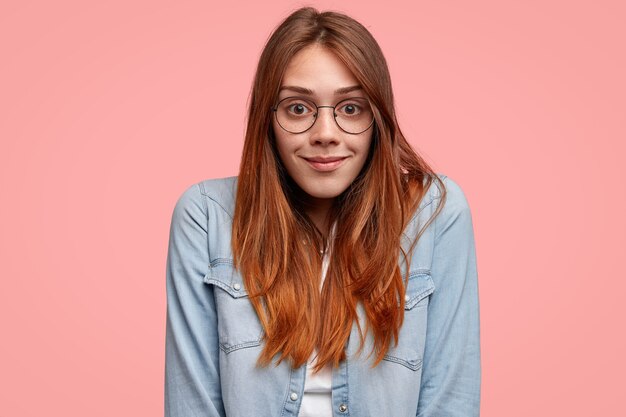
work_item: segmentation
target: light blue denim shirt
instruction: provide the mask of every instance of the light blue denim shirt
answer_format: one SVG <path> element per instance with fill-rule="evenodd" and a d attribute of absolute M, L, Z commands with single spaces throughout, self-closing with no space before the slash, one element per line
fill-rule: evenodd
<path fill-rule="evenodd" d="M 234 269 L 231 245 L 231 230 L 237 183 L 237 177 L 204 180 L 187 188 L 176 203 L 172 216 L 166 270 L 167 308 L 165 358 L 165 417 L 296 417 L 299 411 L 306 375 L 306 365 L 292 370 L 287 361 L 263 368 L 255 367 L 256 360 L 263 347 L 261 340 L 263 329 L 248 297 L 241 275 Z M 446 175 L 438 174 L 447 188 L 447 200 L 442 211 L 425 231 L 414 248 L 406 292 L 404 321 L 397 346 L 393 345 L 379 365 L 372 368 L 374 354 L 366 359 L 373 345 L 370 331 L 361 355 L 356 355 L 360 340 L 355 322 L 346 347 L 347 359 L 332 371 L 332 400 L 334 417 L 467 417 L 479 415 L 481 378 L 478 286 L 474 235 L 470 209 L 462 189 Z M 432 184 L 404 233 L 402 245 L 407 249 L 418 231 L 442 200 L 436 181 Z M 366 320 L 360 308 L 358 320 Z M 406 271 L 406 265 L 399 261 L 402 271 Z"/>

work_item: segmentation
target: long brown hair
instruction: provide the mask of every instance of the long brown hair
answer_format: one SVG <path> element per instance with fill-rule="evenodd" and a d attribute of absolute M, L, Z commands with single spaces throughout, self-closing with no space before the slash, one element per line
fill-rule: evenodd
<path fill-rule="evenodd" d="M 346 357 L 344 350 L 354 321 L 358 326 L 362 350 L 366 333 L 370 330 L 374 337 L 375 366 L 382 360 L 393 339 L 396 344 L 404 316 L 400 300 L 404 300 L 406 279 L 402 277 L 399 265 L 400 253 L 408 266 L 413 247 L 405 254 L 400 245 L 401 236 L 432 181 L 438 181 L 445 201 L 445 186 L 430 167 L 411 147 L 401 132 L 396 117 L 390 77 L 386 61 L 378 44 L 365 27 L 347 15 L 329 11 L 321 13 L 308 6 L 289 15 L 273 32 L 262 51 L 250 96 L 246 135 L 240 166 L 232 231 L 232 246 L 235 264 L 241 273 L 251 301 L 264 329 L 264 346 L 257 364 L 266 367 L 278 353 L 278 363 L 287 358 L 295 368 L 306 363 L 314 349 L 318 349 L 316 372 L 329 362 L 335 366 Z M 329 224 L 336 223 L 329 266 L 321 292 L 321 248 L 325 245 L 323 236 L 304 212 L 299 196 L 302 192 L 287 173 L 278 155 L 271 123 L 270 109 L 275 103 L 287 63 L 299 51 L 316 42 L 332 52 L 351 70 L 371 102 L 375 118 L 371 149 L 364 167 L 352 184 L 338 197 L 329 213 Z M 357 303 L 362 303 L 367 319 L 364 332 L 357 317 Z M 415 238 L 413 245 L 441 209 L 441 204 Z"/>

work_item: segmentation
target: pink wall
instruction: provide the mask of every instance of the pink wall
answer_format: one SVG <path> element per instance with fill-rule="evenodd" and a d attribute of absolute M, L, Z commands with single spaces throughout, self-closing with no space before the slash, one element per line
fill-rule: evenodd
<path fill-rule="evenodd" d="M 303 2 L 286 1 L 212 4 L 205 1 L 19 1 L 4 1 L 0 6 L 0 263 L 2 267 L 0 286 L 0 415 L 5 416 L 150 416 L 162 414 L 165 313 L 165 262 L 169 222 L 175 200 L 190 183 L 211 177 L 236 175 L 242 143 L 246 102 L 255 64 L 265 39 L 279 20 Z M 619 0 L 573 1 L 361 1 L 345 0 L 309 3 L 347 12 L 365 24 L 379 41 L 391 67 L 401 125 L 414 146 L 440 171 L 461 184 L 472 207 L 479 265 L 483 370 L 482 417 L 617 415 L 623 403 L 625 365 L 624 309 L 625 194 L 626 108 L 625 7 Z"/>

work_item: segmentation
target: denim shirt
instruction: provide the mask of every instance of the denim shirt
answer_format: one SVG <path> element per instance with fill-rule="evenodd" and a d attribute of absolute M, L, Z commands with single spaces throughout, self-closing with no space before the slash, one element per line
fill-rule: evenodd
<path fill-rule="evenodd" d="M 234 267 L 231 246 L 231 231 L 238 177 L 204 180 L 187 188 L 178 199 L 172 214 L 166 268 L 165 413 L 165 417 L 297 417 L 302 399 L 307 365 L 293 370 L 287 361 L 261 368 L 254 365 L 263 347 L 263 329 L 249 299 L 241 275 Z M 360 340 L 355 322 L 346 347 L 346 359 L 332 371 L 332 397 L 333 415 L 337 417 L 467 417 L 479 415 L 481 377 L 478 286 L 474 236 L 471 214 L 465 195 L 459 185 L 443 174 L 437 174 L 446 186 L 447 198 L 442 211 L 423 233 L 413 251 L 404 305 L 405 315 L 397 346 L 393 344 L 377 367 L 372 367 L 374 355 L 369 356 L 373 340 L 370 331 L 361 355 L 356 355 Z M 437 183 L 433 181 L 404 233 L 401 246 L 407 251 L 418 230 L 432 214 L 442 199 Z M 359 320 L 365 320 L 364 310 L 357 310 Z M 408 267 L 399 260 L 403 276 Z"/>

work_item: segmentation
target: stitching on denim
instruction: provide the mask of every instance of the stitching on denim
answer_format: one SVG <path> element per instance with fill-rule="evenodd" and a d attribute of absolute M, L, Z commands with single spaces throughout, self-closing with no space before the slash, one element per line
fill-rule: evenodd
<path fill-rule="evenodd" d="M 421 301 L 427 296 L 434 292 L 435 288 L 430 277 L 430 269 L 424 268 L 419 268 L 410 272 L 409 275 L 407 286 L 410 281 L 416 279 L 421 276 L 425 276 L 429 281 L 430 285 L 421 292 L 417 294 L 412 296 L 404 305 L 405 310 L 411 310 Z"/>
<path fill-rule="evenodd" d="M 436 200 L 441 198 L 442 197 L 438 195 L 436 196 L 432 196 L 430 200 L 422 206 L 418 207 L 418 208 L 409 221 L 405 229 L 405 230 L 412 226 L 417 220 L 420 214 L 424 209 L 430 205 Z M 402 235 L 407 238 L 406 239 L 410 241 L 409 236 L 403 230 Z"/>
<path fill-rule="evenodd" d="M 230 293 L 230 287 L 226 284 L 221 281 L 210 278 L 208 278 L 203 281 L 208 284 L 212 284 L 217 286 Z"/>
<path fill-rule="evenodd" d="M 228 265 L 233 266 L 234 264 L 233 260 L 229 258 L 216 258 L 210 262 L 210 266 L 213 267 L 215 267 L 221 265 Z"/>
<path fill-rule="evenodd" d="M 245 342 L 227 346 L 227 343 L 220 342 L 220 348 L 224 353 L 228 354 L 236 350 L 258 346 L 260 345 L 260 339 L 256 341 Z"/>
<path fill-rule="evenodd" d="M 297 391 L 301 399 L 295 408 L 295 414 L 297 417 L 300 413 L 301 408 L 302 404 L 302 399 L 304 396 L 304 384 L 301 385 L 301 390 Z M 307 369 L 306 364 L 300 368 L 298 376 L 301 378 L 303 377 L 303 381 L 306 381 L 306 375 Z"/>
<path fill-rule="evenodd" d="M 208 208 L 208 206 L 206 200 L 207 199 L 201 198 L 204 210 L 205 218 L 205 225 L 204 225 L 207 231 L 208 231 L 209 227 Z M 207 232 L 207 240 L 206 242 L 207 254 L 210 260 L 210 258 L 209 236 Z M 204 188 L 202 184 L 203 183 L 198 183 L 196 184 L 201 195 L 204 195 Z"/>
<path fill-rule="evenodd" d="M 204 190 L 204 187 L 202 183 L 197 183 L 196 186 L 198 187 L 200 194 L 206 196 L 206 194 Z M 203 204 L 205 211 L 205 215 L 207 218 L 208 221 L 208 206 L 205 199 L 201 199 L 203 200 Z"/>
<path fill-rule="evenodd" d="M 283 405 L 282 409 L 281 416 L 284 416 L 285 414 L 286 406 L 289 396 L 289 392 L 291 389 L 291 387 L 294 369 L 290 367 L 289 383 L 288 386 L 286 393 L 285 393 Z"/>
<path fill-rule="evenodd" d="M 405 304 L 405 310 L 411 310 L 421 301 L 429 295 L 433 293 L 434 292 L 434 288 L 428 288 L 409 300 L 409 302 Z"/>
<path fill-rule="evenodd" d="M 202 196 L 203 195 L 208 199 L 212 201 L 220 207 L 231 219 L 232 220 L 233 218 L 230 212 L 224 208 L 224 206 L 218 201 L 205 192 L 202 192 Z"/>
<path fill-rule="evenodd" d="M 400 358 L 395 356 L 389 355 L 385 355 L 382 359 L 392 362 L 397 363 L 406 367 L 411 370 L 415 371 L 421 368 L 422 364 L 422 360 L 420 359 L 416 360 L 414 365 L 411 361 Z"/>
<path fill-rule="evenodd" d="M 431 272 L 430 268 L 417 268 L 409 272 L 409 276 L 408 279 L 410 280 L 415 278 L 418 276 L 426 275 L 430 275 L 432 273 Z"/>
<path fill-rule="evenodd" d="M 208 284 L 213 284 L 217 286 L 225 291 L 232 297 L 236 299 L 248 297 L 247 291 L 242 287 L 239 291 L 234 290 L 231 286 L 221 281 L 212 278 L 208 278 L 203 281 Z"/>
<path fill-rule="evenodd" d="M 347 360 L 345 361 L 346 367 L 346 384 L 345 382 L 346 390 L 346 394 L 344 400 L 344 404 L 348 404 L 348 409 L 346 415 L 350 416 L 352 406 L 349 400 L 349 375 L 348 362 Z"/>

